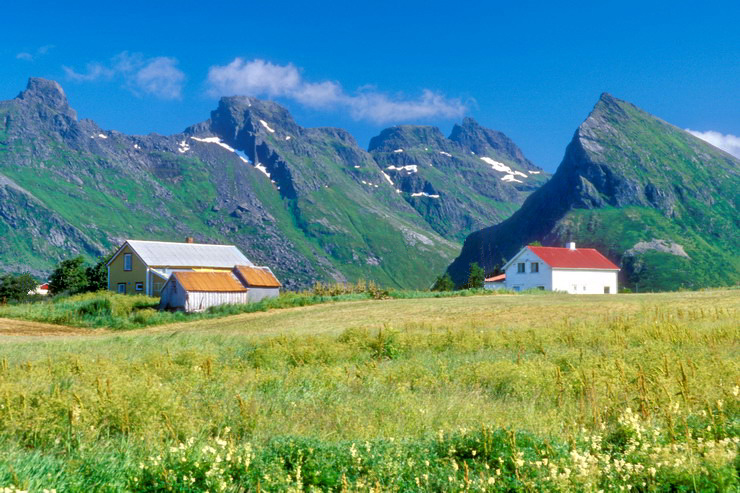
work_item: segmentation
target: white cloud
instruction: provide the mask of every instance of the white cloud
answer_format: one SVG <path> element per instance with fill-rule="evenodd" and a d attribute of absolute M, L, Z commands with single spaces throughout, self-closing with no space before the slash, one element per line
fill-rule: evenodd
<path fill-rule="evenodd" d="M 381 123 L 437 117 L 455 118 L 463 115 L 467 109 L 467 104 L 456 98 L 448 98 L 441 94 L 427 89 L 423 90 L 422 95 L 416 99 L 408 99 L 401 96 L 394 97 L 370 87 L 362 88 L 353 94 L 346 93 L 339 83 L 334 81 L 308 82 L 304 80 L 298 68 L 292 64 L 278 65 L 258 59 L 247 61 L 237 57 L 229 64 L 222 66 L 211 66 L 208 75 L 209 94 L 216 96 L 245 95 L 255 96 L 282 97 L 291 99 L 303 105 L 314 108 L 338 108 L 346 110 L 353 118 Z"/>
<path fill-rule="evenodd" d="M 146 62 L 135 74 L 132 81 L 134 86 L 147 94 L 151 94 L 163 99 L 180 99 L 182 94 L 182 89 L 185 79 L 185 74 L 177 68 L 177 60 L 169 57 L 157 57 Z"/>
<path fill-rule="evenodd" d="M 73 81 L 82 82 L 91 82 L 99 80 L 110 80 L 115 75 L 115 71 L 97 62 L 87 63 L 85 72 L 77 72 L 72 68 L 65 66 L 62 67 L 67 77 Z"/>
<path fill-rule="evenodd" d="M 38 48 L 33 52 L 21 52 L 16 55 L 16 59 L 28 61 L 33 61 L 46 54 L 55 46 L 53 45 L 45 45 Z"/>
<path fill-rule="evenodd" d="M 703 132 L 689 129 L 685 130 L 699 138 L 713 145 L 738 158 L 740 158 L 740 137 L 730 134 L 723 134 L 719 132 L 711 130 Z"/>
<path fill-rule="evenodd" d="M 95 62 L 88 63 L 84 71 L 78 72 L 68 66 L 62 66 L 69 79 L 81 82 L 90 82 L 120 78 L 124 83 L 125 87 L 137 96 L 150 95 L 163 99 L 180 99 L 182 95 L 182 90 L 185 80 L 185 75 L 177 66 L 177 59 L 169 57 L 159 57 L 147 58 L 139 53 L 122 52 L 114 57 L 106 64 Z"/>

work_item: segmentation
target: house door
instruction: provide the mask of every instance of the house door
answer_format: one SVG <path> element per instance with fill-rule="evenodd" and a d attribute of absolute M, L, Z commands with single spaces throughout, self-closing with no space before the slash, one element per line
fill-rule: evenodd
<path fill-rule="evenodd" d="M 604 289 L 604 294 L 610 294 L 610 288 L 609 286 L 605 286 Z"/>
<path fill-rule="evenodd" d="M 120 294 L 126 294 L 126 283 L 118 283 L 117 288 L 117 292 Z"/>

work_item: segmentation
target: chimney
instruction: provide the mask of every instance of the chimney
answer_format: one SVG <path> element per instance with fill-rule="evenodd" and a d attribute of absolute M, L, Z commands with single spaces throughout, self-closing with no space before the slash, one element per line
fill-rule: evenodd
<path fill-rule="evenodd" d="M 576 243 L 574 242 L 567 242 L 566 244 L 566 248 L 567 248 L 570 250 L 576 250 Z"/>
<path fill-rule="evenodd" d="M 194 238 L 189 236 L 185 238 L 185 243 L 190 243 L 190 244 L 194 243 Z"/>

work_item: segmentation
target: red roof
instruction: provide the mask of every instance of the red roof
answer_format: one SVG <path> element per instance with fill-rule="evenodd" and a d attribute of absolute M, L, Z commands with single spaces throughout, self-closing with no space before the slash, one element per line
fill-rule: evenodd
<path fill-rule="evenodd" d="M 485 282 L 502 282 L 506 279 L 506 274 L 502 274 L 494 276 L 487 278 L 485 278 Z"/>
<path fill-rule="evenodd" d="M 530 250 L 548 265 L 553 268 L 588 269 L 613 270 L 619 270 L 619 267 L 614 264 L 595 249 L 585 248 L 572 249 L 567 248 L 528 246 Z"/>

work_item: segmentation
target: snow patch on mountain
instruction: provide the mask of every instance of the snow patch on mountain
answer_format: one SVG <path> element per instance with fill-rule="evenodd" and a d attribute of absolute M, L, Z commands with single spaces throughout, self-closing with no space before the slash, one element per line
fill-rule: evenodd
<path fill-rule="evenodd" d="M 508 174 L 501 178 L 502 181 L 508 182 L 512 182 L 523 183 L 523 181 L 516 179 L 514 174 Z"/>
<path fill-rule="evenodd" d="M 411 165 L 401 166 L 397 167 L 393 165 L 386 167 L 387 170 L 394 170 L 401 171 L 403 170 L 415 173 L 418 172 L 418 165 Z"/>
<path fill-rule="evenodd" d="M 275 130 L 269 126 L 269 125 L 266 121 L 262 120 L 259 120 L 261 124 L 267 131 L 271 133 L 275 133 Z"/>

